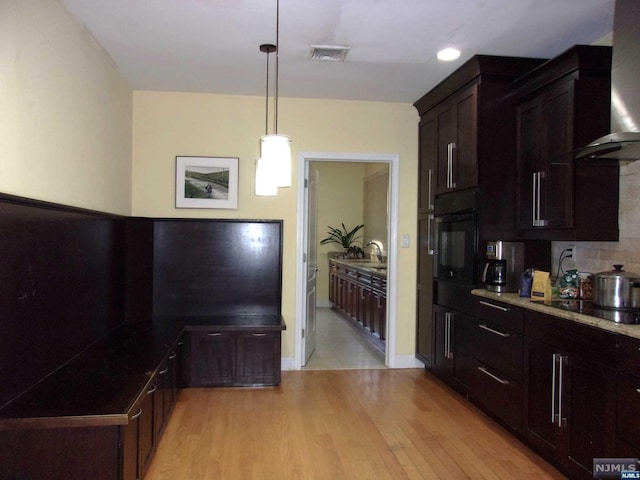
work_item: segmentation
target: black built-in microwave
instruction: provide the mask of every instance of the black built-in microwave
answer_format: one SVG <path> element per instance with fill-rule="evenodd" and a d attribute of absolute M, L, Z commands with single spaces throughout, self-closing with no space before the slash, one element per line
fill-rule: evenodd
<path fill-rule="evenodd" d="M 444 194 L 436 197 L 434 206 L 435 226 L 435 256 L 434 274 L 437 279 L 468 285 L 475 285 L 477 277 L 478 233 L 477 204 L 477 193 L 473 191 L 464 191 Z"/>

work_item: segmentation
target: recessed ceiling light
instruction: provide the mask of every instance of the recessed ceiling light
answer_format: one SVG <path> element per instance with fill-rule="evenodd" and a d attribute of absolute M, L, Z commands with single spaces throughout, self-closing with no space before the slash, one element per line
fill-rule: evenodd
<path fill-rule="evenodd" d="M 453 48 L 445 48 L 437 53 L 437 58 L 442 61 L 451 61 L 456 59 L 460 56 L 461 52 L 457 49 Z"/>

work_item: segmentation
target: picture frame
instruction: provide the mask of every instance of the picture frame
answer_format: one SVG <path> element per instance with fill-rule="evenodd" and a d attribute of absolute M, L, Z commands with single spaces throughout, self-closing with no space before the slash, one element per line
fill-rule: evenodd
<path fill-rule="evenodd" d="M 203 208 L 226 209 L 237 209 L 238 199 L 238 179 L 239 159 L 235 157 L 176 156 L 176 198 L 175 202 L 176 208 Z"/>

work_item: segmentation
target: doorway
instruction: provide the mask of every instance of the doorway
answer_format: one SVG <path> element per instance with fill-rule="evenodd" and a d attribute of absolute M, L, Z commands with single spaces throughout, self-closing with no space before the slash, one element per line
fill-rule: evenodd
<path fill-rule="evenodd" d="M 399 164 L 399 156 L 388 154 L 362 154 L 319 152 L 300 152 L 298 158 L 298 184 L 306 187 L 298 190 L 298 225 L 297 250 L 299 254 L 296 263 L 297 280 L 296 293 L 296 310 L 294 368 L 299 370 L 306 362 L 309 352 L 313 345 L 315 334 L 315 274 L 319 270 L 315 264 L 315 243 L 308 240 L 315 235 L 316 226 L 313 217 L 314 213 L 310 206 L 310 199 L 314 202 L 313 178 L 310 178 L 312 162 L 375 163 L 383 163 L 388 165 L 389 178 L 388 195 L 389 199 L 388 216 L 387 277 L 387 328 L 385 358 L 385 365 L 393 369 L 395 363 L 397 310 L 397 244 Z M 324 234 L 324 225 L 320 225 L 319 237 Z M 327 272 L 328 265 L 319 265 Z"/>

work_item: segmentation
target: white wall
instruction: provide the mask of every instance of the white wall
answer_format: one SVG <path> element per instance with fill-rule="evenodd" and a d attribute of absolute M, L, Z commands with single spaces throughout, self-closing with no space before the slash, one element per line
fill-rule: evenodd
<path fill-rule="evenodd" d="M 1 0 L 0 5 L 0 192 L 121 214 L 129 214 L 131 203 L 131 161 L 132 93 L 107 55 L 56 0 Z"/>

